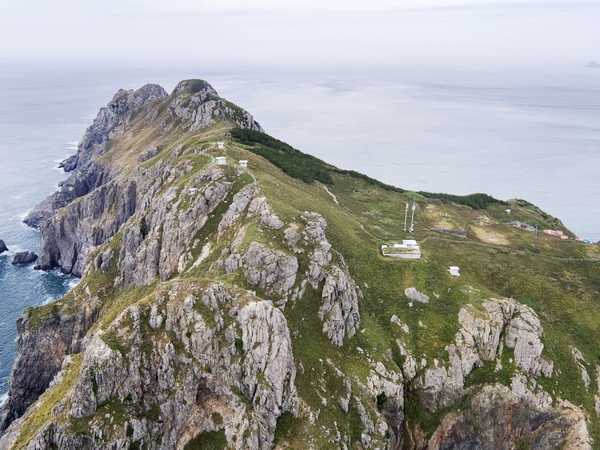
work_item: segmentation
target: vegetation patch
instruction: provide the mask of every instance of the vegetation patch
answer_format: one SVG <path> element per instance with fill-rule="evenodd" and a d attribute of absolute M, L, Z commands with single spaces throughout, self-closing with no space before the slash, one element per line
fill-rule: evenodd
<path fill-rule="evenodd" d="M 307 183 L 311 183 L 316 180 L 326 184 L 331 184 L 332 180 L 326 163 L 319 159 L 295 149 L 289 145 L 270 136 L 264 133 L 248 129 L 235 128 L 231 130 L 232 137 L 239 143 L 249 146 L 249 150 L 256 154 L 265 158 L 279 168 L 288 175 L 301 180 Z"/>
<path fill-rule="evenodd" d="M 213 431 L 201 433 L 190 441 L 185 445 L 184 450 L 221 450 L 227 447 L 227 441 L 225 435 L 225 431 L 226 430 L 222 429 L 218 431 Z"/>
<path fill-rule="evenodd" d="M 440 193 L 431 193 L 421 191 L 417 193 L 428 198 L 437 198 L 442 200 L 442 201 L 455 203 L 468 206 L 476 210 L 484 209 L 493 204 L 507 205 L 509 203 L 496 199 L 488 194 L 478 193 L 462 196 Z"/>

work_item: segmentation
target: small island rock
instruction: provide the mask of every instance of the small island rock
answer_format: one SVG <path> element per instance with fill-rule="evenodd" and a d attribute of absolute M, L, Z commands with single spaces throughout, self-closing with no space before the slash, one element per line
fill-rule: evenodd
<path fill-rule="evenodd" d="M 32 252 L 19 252 L 17 253 L 16 253 L 12 261 L 13 266 L 14 265 L 22 265 L 31 263 L 37 260 L 39 256 Z"/>
<path fill-rule="evenodd" d="M 8 251 L 8 249 L 4 241 L 0 239 L 0 254 L 4 252 Z"/>

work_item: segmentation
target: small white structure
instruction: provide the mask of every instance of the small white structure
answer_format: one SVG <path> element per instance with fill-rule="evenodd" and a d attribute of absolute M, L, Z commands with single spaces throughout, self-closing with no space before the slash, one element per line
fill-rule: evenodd
<path fill-rule="evenodd" d="M 449 269 L 449 271 L 452 276 L 456 276 L 458 277 L 460 276 L 459 269 L 460 271 L 459 267 L 455 266 L 450 266 Z"/>
<path fill-rule="evenodd" d="M 418 259 L 422 256 L 418 245 L 416 240 L 403 240 L 403 244 L 382 245 L 382 254 L 386 256 L 407 259 Z"/>
<path fill-rule="evenodd" d="M 198 189 L 196 188 L 190 188 L 188 192 L 190 194 L 188 195 L 193 195 L 197 194 Z"/>
<path fill-rule="evenodd" d="M 224 142 L 220 141 L 216 143 L 218 144 L 217 145 L 218 149 L 224 149 L 225 147 L 225 146 Z"/>
<path fill-rule="evenodd" d="M 225 165 L 226 163 L 226 157 L 224 156 L 219 156 L 221 157 L 216 157 L 217 163 L 219 165 Z"/>
<path fill-rule="evenodd" d="M 242 168 L 247 168 L 247 165 L 248 161 L 246 160 L 240 160 L 239 163 Z"/>

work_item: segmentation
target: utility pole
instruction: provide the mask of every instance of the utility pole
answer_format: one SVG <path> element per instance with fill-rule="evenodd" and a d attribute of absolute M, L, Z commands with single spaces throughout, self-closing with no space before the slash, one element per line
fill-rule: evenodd
<path fill-rule="evenodd" d="M 407 218 L 408 210 L 409 206 L 407 202 L 406 204 L 405 215 L 404 226 L 404 230 L 402 231 L 406 232 L 407 230 Z"/>

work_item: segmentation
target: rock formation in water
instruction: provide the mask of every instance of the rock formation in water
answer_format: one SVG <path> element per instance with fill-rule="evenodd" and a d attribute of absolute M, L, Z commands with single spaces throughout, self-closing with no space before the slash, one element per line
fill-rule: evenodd
<path fill-rule="evenodd" d="M 75 155 L 61 163 L 71 177 L 25 219 L 28 224 L 40 229 L 42 246 L 36 269 L 59 269 L 82 278 L 78 286 L 57 302 L 25 310 L 17 323 L 19 355 L 11 372 L 8 399 L 0 410 L 0 448 L 54 449 L 135 448 L 160 449 L 225 448 L 379 448 L 402 449 L 590 448 L 600 413 L 600 366 L 594 365 L 595 344 L 578 334 L 566 335 L 564 302 L 586 301 L 590 317 L 597 313 L 592 299 L 599 268 L 580 260 L 585 278 L 563 266 L 565 260 L 546 257 L 538 270 L 528 254 L 496 246 L 467 244 L 428 235 L 444 207 L 468 223 L 481 223 L 481 214 L 503 218 L 504 206 L 492 202 L 482 212 L 456 202 L 419 207 L 415 238 L 422 240 L 423 260 L 385 259 L 377 250 L 384 241 L 397 239 L 405 193 L 356 173 L 339 170 L 267 136 L 249 113 L 222 98 L 203 80 L 180 82 L 170 95 L 157 85 L 147 85 L 136 91 L 119 91 L 86 132 Z M 510 206 L 517 219 L 545 219 L 533 206 L 516 204 Z M 458 261 L 465 275 L 456 280 L 446 272 L 448 262 Z M 529 249 L 547 237 L 527 235 L 522 247 Z M 594 333 L 592 321 L 575 325 Z M 225 155 L 229 164 L 216 164 L 215 157 Z"/>
<path fill-rule="evenodd" d="M 0 254 L 5 252 L 9 250 L 4 241 L 0 239 Z"/>
<path fill-rule="evenodd" d="M 32 252 L 19 252 L 14 255 L 11 264 L 16 265 L 24 265 L 29 264 L 37 260 L 38 257 L 39 256 Z"/>

